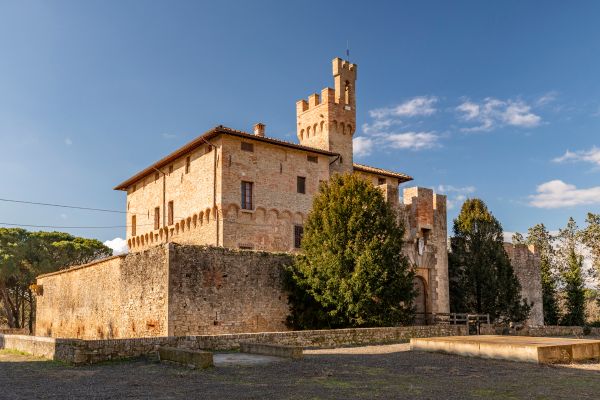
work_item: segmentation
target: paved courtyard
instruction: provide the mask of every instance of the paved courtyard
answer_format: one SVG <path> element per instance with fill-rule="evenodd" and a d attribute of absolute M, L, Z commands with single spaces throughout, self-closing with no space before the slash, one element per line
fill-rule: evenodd
<path fill-rule="evenodd" d="M 550 366 L 408 351 L 408 344 L 383 346 L 372 346 L 327 350 L 308 350 L 303 361 L 264 358 L 253 360 L 243 355 L 219 355 L 219 367 L 205 370 L 193 370 L 145 361 L 123 361 L 83 367 L 72 367 L 6 351 L 0 351 L 0 399 L 69 399 L 73 398 L 102 399 L 128 398 L 139 399 L 183 399 L 206 398 L 241 399 L 415 399 L 560 399 L 597 398 L 600 391 L 600 369 L 597 364 L 562 366 Z"/>

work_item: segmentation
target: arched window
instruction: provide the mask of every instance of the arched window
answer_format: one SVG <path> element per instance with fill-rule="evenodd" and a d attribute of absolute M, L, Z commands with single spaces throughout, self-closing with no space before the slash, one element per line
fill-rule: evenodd
<path fill-rule="evenodd" d="M 345 85 L 344 94 L 345 104 L 350 104 L 350 82 L 346 80 Z"/>

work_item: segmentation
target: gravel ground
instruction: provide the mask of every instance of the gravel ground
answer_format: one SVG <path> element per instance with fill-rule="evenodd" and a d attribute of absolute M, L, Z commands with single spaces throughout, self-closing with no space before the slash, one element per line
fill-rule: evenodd
<path fill-rule="evenodd" d="M 592 399 L 600 397 L 600 375 L 597 364 L 586 364 L 578 367 L 551 366 L 470 358 L 448 355 L 407 351 L 408 346 L 404 345 L 374 346 L 328 350 L 308 350 L 303 361 L 285 361 L 249 366 L 228 366 L 203 370 L 192 370 L 146 361 L 123 361 L 83 367 L 72 367 L 27 356 L 0 351 L 0 399 L 111 399 L 122 398 L 145 399 L 394 399 Z"/>

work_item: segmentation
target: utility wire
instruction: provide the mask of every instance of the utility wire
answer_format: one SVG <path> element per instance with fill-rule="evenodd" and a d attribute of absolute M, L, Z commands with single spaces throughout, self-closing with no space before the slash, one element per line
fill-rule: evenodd
<path fill-rule="evenodd" d="M 92 211 L 103 212 L 124 214 L 139 215 L 148 215 L 148 213 L 144 213 L 116 210 L 97 208 L 78 206 L 66 205 L 51 203 L 35 202 L 29 201 L 0 198 L 1 203 L 2 202 L 18 203 L 21 204 L 36 205 L 53 207 L 73 209 Z M 179 219 L 183 219 L 183 217 L 176 216 L 173 218 Z M 150 215 L 154 216 L 153 211 Z"/>
<path fill-rule="evenodd" d="M 108 226 L 64 226 L 42 225 L 22 224 L 8 223 L 4 222 L 0 222 L 0 225 L 7 226 L 27 227 L 40 228 L 64 229 L 104 229 L 123 228 L 128 227 L 124 225 Z M 155 224 L 136 224 L 136 226 L 149 226 Z"/>

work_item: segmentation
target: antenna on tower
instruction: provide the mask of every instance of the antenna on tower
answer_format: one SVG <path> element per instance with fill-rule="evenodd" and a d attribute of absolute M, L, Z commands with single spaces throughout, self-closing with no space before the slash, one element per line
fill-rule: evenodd
<path fill-rule="evenodd" d="M 347 60 L 350 61 L 350 55 L 349 42 L 347 39 L 346 54 Z"/>

